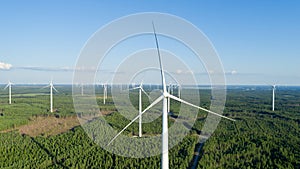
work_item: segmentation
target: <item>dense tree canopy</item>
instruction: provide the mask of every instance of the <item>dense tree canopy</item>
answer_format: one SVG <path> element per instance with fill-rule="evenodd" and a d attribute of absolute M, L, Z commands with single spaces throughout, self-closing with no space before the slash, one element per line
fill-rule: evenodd
<path fill-rule="evenodd" d="M 228 89 L 226 106 L 224 115 L 234 118 L 237 122 L 233 122 L 222 119 L 213 135 L 203 144 L 199 144 L 199 134 L 204 123 L 206 114 L 200 111 L 198 117 L 189 134 L 177 145 L 170 150 L 170 168 L 189 168 L 193 166 L 195 155 L 199 154 L 200 157 L 196 168 L 300 168 L 300 98 L 300 88 L 278 88 L 276 92 L 275 112 L 271 111 L 271 90 L 263 87 L 251 87 L 256 90 L 247 90 L 247 87 Z M 7 104 L 7 95 L 4 91 L 0 91 L 0 131 L 0 168 L 117 168 L 160 168 L 160 155 L 142 159 L 118 156 L 103 149 L 91 140 L 80 126 L 76 127 L 69 131 L 58 135 L 43 135 L 34 137 L 24 134 L 20 134 L 17 130 L 5 131 L 7 129 L 17 129 L 18 126 L 26 124 L 35 116 L 54 116 L 46 110 L 49 105 L 47 91 L 36 87 L 36 93 L 28 94 L 30 90 L 23 86 L 16 89 L 12 105 Z M 57 110 L 56 118 L 75 115 L 69 86 L 57 87 L 60 92 L 55 94 L 54 106 Z M 101 99 L 101 93 L 97 93 L 99 96 L 97 101 L 101 110 L 113 112 L 104 117 L 112 127 L 120 131 L 129 121 L 117 112 L 110 96 L 104 106 Z M 159 134 L 161 130 L 161 122 L 160 118 L 152 122 L 144 124 L 143 134 L 147 135 Z M 201 98 L 201 105 L 209 109 L 210 99 L 210 90 L 200 90 Z M 171 126 L 181 105 L 173 101 L 171 110 L 174 116 L 169 116 Z M 123 133 L 130 136 L 137 135 L 139 126 L 135 123 Z M 137 108 L 137 92 L 133 91 L 129 98 Z M 200 145 L 200 152 L 195 152 Z"/>

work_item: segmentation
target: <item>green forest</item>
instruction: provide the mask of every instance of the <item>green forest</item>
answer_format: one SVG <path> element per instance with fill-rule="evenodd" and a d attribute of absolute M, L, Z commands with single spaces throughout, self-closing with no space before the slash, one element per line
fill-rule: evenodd
<path fill-rule="evenodd" d="M 223 118 L 215 131 L 207 141 L 203 143 L 199 137 L 206 116 L 205 112 L 199 111 L 198 116 L 188 135 L 178 144 L 169 150 L 169 158 L 170 168 L 237 168 L 300 168 L 300 87 L 277 87 L 276 92 L 275 111 L 271 111 L 272 101 L 272 88 L 268 86 L 229 86 L 227 90 L 227 98 L 223 115 L 235 119 L 234 123 Z M 54 117 L 58 119 L 77 116 L 73 106 L 72 87 L 67 85 L 55 86 L 59 93 L 54 93 L 54 113 L 49 113 L 49 89 L 38 86 L 27 86 L 17 85 L 13 87 L 12 104 L 8 105 L 8 94 L 6 90 L 0 90 L 0 168 L 121 168 L 160 168 L 160 155 L 144 158 L 132 158 L 119 156 L 108 152 L 90 139 L 80 125 L 73 126 L 66 132 L 54 135 L 43 133 L 37 136 L 31 136 L 20 132 L 19 127 L 29 124 L 37 117 Z M 117 110 L 115 106 L 109 89 L 107 103 L 104 105 L 102 99 L 102 87 L 98 86 L 96 94 L 100 111 L 106 111 L 111 112 L 104 117 L 114 129 L 119 131 L 130 121 L 122 116 Z M 161 134 L 161 117 L 143 125 L 143 135 Z M 209 109 L 211 98 L 211 91 L 207 89 L 189 89 L 191 93 L 198 90 L 201 97 L 200 105 Z M 179 103 L 171 101 L 171 110 L 174 114 L 169 116 L 169 123 L 171 126 L 180 107 Z M 138 123 L 134 123 L 122 134 L 134 137 L 138 132 Z M 130 100 L 134 106 L 138 108 L 138 91 L 130 91 Z M 147 96 L 143 96 L 143 100 L 146 104 L 143 108 L 149 103 Z M 150 93 L 151 89 L 145 85 L 145 91 Z"/>

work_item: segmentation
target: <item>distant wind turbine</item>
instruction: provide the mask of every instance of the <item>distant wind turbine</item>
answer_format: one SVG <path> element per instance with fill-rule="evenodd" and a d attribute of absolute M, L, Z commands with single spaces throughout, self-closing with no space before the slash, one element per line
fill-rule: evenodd
<path fill-rule="evenodd" d="M 52 114 L 53 110 L 53 89 L 57 92 L 58 92 L 54 86 L 52 80 L 51 80 L 49 85 L 45 86 L 44 88 L 50 87 L 50 111 Z"/>
<path fill-rule="evenodd" d="M 170 98 L 182 103 L 196 108 L 202 110 L 220 117 L 225 118 L 232 121 L 236 121 L 235 120 L 230 118 L 211 111 L 201 107 L 195 105 L 170 94 L 167 90 L 167 87 L 164 72 L 162 61 L 160 53 L 158 41 L 153 22 L 153 28 L 156 45 L 157 52 L 159 60 L 160 69 L 161 75 L 161 81 L 163 89 L 163 90 L 160 97 L 159 97 L 152 103 L 141 113 L 137 116 L 129 123 L 114 137 L 111 140 L 108 144 L 109 145 L 124 131 L 136 120 L 144 113 L 161 101 L 163 101 L 162 114 L 162 144 L 161 151 L 162 155 L 161 162 L 161 168 L 164 169 L 169 169 L 169 165 L 168 146 L 168 113 L 167 109 L 168 105 L 168 98 Z"/>
<path fill-rule="evenodd" d="M 179 84 L 177 85 L 178 91 L 178 98 L 182 97 L 181 96 L 181 85 Z"/>
<path fill-rule="evenodd" d="M 275 109 L 275 95 L 276 85 L 272 85 L 272 111 L 276 110 Z"/>
<path fill-rule="evenodd" d="M 107 83 L 103 84 L 103 104 L 106 104 L 107 94 L 107 84 L 105 84 Z"/>
<path fill-rule="evenodd" d="M 141 117 L 142 109 L 142 92 L 148 96 L 148 98 L 150 97 L 145 91 L 143 88 L 143 83 L 142 81 L 138 87 L 135 87 L 128 90 L 132 90 L 139 89 L 139 137 L 142 137 L 142 115 Z"/>
<path fill-rule="evenodd" d="M 81 82 L 81 96 L 85 95 L 84 94 L 84 86 Z"/>
<path fill-rule="evenodd" d="M 4 91 L 7 87 L 8 89 L 9 93 L 8 91 L 9 95 L 9 104 L 11 104 L 11 91 L 13 83 L 10 82 L 10 80 L 4 89 Z"/>
<path fill-rule="evenodd" d="M 169 114 L 170 110 L 170 97 L 168 97 L 167 102 L 167 111 Z M 168 91 L 169 94 L 170 92 L 170 91 L 172 84 L 169 84 Z M 171 89 L 171 91 L 172 91 L 172 90 Z"/>

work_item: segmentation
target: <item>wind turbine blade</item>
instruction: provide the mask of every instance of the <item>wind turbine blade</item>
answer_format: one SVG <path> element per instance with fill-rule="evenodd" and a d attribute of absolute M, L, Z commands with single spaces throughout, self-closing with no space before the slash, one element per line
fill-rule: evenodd
<path fill-rule="evenodd" d="M 109 145 L 124 131 L 135 121 L 147 111 L 163 99 L 164 96 L 162 95 L 159 97 L 151 104 L 142 112 L 137 116 L 129 123 L 112 139 L 108 144 Z"/>
<path fill-rule="evenodd" d="M 52 85 L 48 85 L 41 88 L 42 89 L 47 88 L 51 86 Z"/>
<path fill-rule="evenodd" d="M 219 114 L 211 111 L 207 109 L 200 107 L 188 102 L 181 99 L 175 96 L 171 95 L 167 96 L 173 99 L 188 105 L 199 109 L 215 115 L 229 120 L 234 121 L 235 121 L 235 120 L 225 116 Z"/>
<path fill-rule="evenodd" d="M 143 85 L 143 79 L 140 84 L 141 89 Z"/>
<path fill-rule="evenodd" d="M 152 98 L 147 94 L 143 88 L 141 88 L 142 92 L 150 99 Z"/>
<path fill-rule="evenodd" d="M 129 90 L 133 90 L 141 88 L 139 87 L 135 87 L 133 88 L 127 89 Z"/>
<path fill-rule="evenodd" d="M 163 91 L 164 93 L 167 92 L 166 89 L 166 83 L 165 79 L 163 66 L 161 57 L 159 47 L 158 41 L 155 29 L 154 23 L 152 22 L 153 29 L 155 38 L 156 45 L 157 51 L 159 57 L 159 61 L 161 73 L 162 83 L 163 87 Z"/>
<path fill-rule="evenodd" d="M 9 87 L 10 84 L 7 84 L 3 90 L 4 90 L 8 87 Z"/>
<path fill-rule="evenodd" d="M 52 87 L 58 94 L 59 92 L 53 85 Z"/>

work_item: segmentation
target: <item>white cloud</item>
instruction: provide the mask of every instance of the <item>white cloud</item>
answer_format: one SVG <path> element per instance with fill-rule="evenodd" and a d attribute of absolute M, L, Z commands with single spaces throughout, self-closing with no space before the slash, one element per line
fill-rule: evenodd
<path fill-rule="evenodd" d="M 177 69 L 176 72 L 177 74 L 181 74 L 183 71 L 181 69 Z"/>
<path fill-rule="evenodd" d="M 21 66 L 17 67 L 14 67 L 14 69 L 21 69 L 28 70 L 39 71 L 43 71 L 48 72 L 46 71 L 56 72 L 60 72 L 77 71 L 89 72 L 93 72 L 97 71 L 97 68 L 93 67 L 88 68 L 86 67 L 74 67 L 76 68 L 72 67 L 50 67 L 34 66 Z"/>
<path fill-rule="evenodd" d="M 226 71 L 225 74 L 228 75 L 234 75 L 241 74 L 236 71 L 237 70 L 232 70 L 230 71 Z"/>
<path fill-rule="evenodd" d="M 237 71 L 236 70 L 232 70 L 231 73 L 232 75 L 237 74 Z"/>
<path fill-rule="evenodd" d="M 191 70 L 186 70 L 178 69 L 172 72 L 168 72 L 170 73 L 178 75 L 191 75 L 189 74 L 193 75 L 195 73 Z"/>
<path fill-rule="evenodd" d="M 210 74 L 214 74 L 215 73 L 214 70 L 208 70 L 207 73 Z"/>
<path fill-rule="evenodd" d="M 9 70 L 12 66 L 12 65 L 7 63 L 1 62 L 0 63 L 0 71 L 1 69 L 4 70 Z"/>

